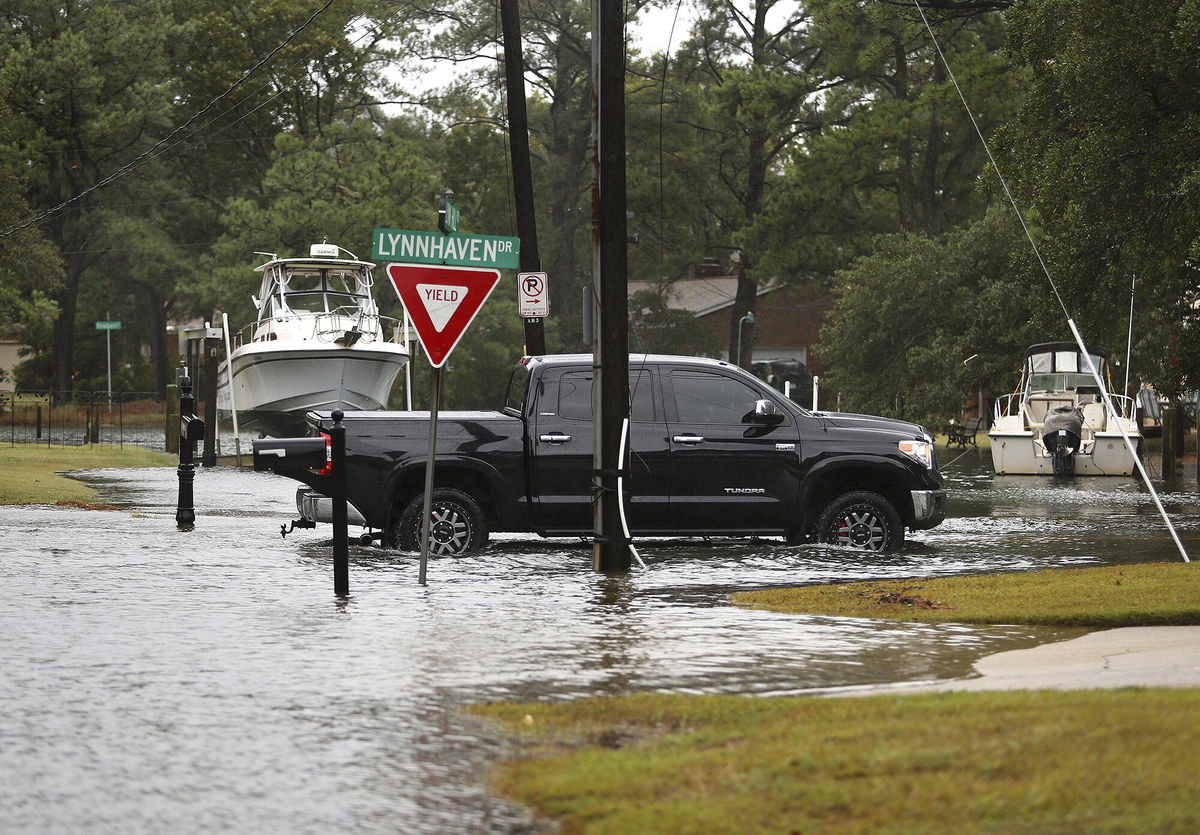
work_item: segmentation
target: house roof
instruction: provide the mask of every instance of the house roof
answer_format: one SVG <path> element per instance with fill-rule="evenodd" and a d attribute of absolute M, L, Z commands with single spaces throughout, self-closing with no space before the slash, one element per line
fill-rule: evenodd
<path fill-rule="evenodd" d="M 680 279 L 671 283 L 666 290 L 664 299 L 669 307 L 688 311 L 699 317 L 732 305 L 736 297 L 737 279 L 734 275 L 713 277 Z M 645 290 L 658 291 L 660 286 L 657 282 L 645 281 L 629 281 L 628 290 L 630 294 Z M 777 288 L 772 283 L 758 288 L 757 295 L 762 295 Z"/>

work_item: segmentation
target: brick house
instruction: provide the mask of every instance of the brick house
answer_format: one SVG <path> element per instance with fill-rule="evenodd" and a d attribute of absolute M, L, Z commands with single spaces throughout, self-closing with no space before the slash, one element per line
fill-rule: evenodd
<path fill-rule="evenodd" d="M 832 297 L 822 288 L 807 287 L 798 289 L 775 287 L 768 282 L 758 290 L 752 361 L 794 360 L 804 363 L 813 374 L 821 374 L 824 366 L 811 350 L 818 340 L 823 319 L 832 305 Z M 700 325 L 713 331 L 724 348 L 723 358 L 727 360 L 732 306 L 735 298 L 737 278 L 728 274 L 720 264 L 710 259 L 692 267 L 687 277 L 673 282 L 665 293 L 668 307 L 691 311 Z M 654 282 L 630 281 L 629 293 L 658 288 Z"/>

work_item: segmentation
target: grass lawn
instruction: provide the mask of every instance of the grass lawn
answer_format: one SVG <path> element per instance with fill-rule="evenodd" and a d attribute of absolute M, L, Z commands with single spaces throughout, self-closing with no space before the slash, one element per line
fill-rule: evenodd
<path fill-rule="evenodd" d="M 1200 738 L 1194 719 L 1200 709 L 1199 690 L 1088 691 L 927 694 L 844 699 L 645 695 L 554 704 L 475 706 L 471 712 L 502 721 L 528 757 L 503 763 L 493 777 L 493 787 L 560 821 L 565 833 L 930 832 L 1183 832 L 1200 830 L 1200 796 L 1194 790 L 1195 754 Z"/>
<path fill-rule="evenodd" d="M 1200 565 L 1180 562 L 1049 570 L 975 576 L 875 581 L 734 593 L 732 600 L 739 605 L 782 612 L 933 622 L 997 623 L 1103 627 L 1200 624 Z"/>
<path fill-rule="evenodd" d="M 474 705 L 469 712 L 499 721 L 519 746 L 522 757 L 499 764 L 493 787 L 560 821 L 563 832 L 615 833 L 738 832 L 1200 832 L 1200 796 L 1193 788 L 1200 689 L 1130 689 L 1118 690 L 903 694 L 853 698 L 779 698 L 645 694 L 553 704 Z M 1200 623 L 1200 565 L 1169 563 L 948 578 L 887 581 L 738 593 L 737 604 L 787 612 L 912 620 L 1100 626 Z"/>
<path fill-rule="evenodd" d="M 131 447 L 117 447 L 106 445 L 80 446 L 0 445 L 0 504 L 53 504 L 61 502 L 94 502 L 94 492 L 81 482 L 58 474 L 65 470 L 119 467 L 156 467 L 177 465 L 175 456 Z"/>

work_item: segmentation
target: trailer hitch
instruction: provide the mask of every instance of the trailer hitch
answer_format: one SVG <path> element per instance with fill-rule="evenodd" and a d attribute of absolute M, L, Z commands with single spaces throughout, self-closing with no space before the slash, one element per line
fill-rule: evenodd
<path fill-rule="evenodd" d="M 293 521 L 289 525 L 281 525 L 281 537 L 286 538 L 287 535 L 296 529 L 312 529 L 316 527 L 316 522 L 306 519 L 301 518 Z"/>

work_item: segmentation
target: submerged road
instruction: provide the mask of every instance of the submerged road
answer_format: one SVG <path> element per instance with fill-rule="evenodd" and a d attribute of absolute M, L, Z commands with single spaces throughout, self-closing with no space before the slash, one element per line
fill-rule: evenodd
<path fill-rule="evenodd" d="M 916 535 L 903 553 L 874 558 L 818 546 L 791 547 L 778 540 L 671 541 L 643 546 L 648 568 L 614 579 L 590 571 L 590 549 L 572 541 L 501 537 L 478 555 L 430 562 L 428 587 L 416 584 L 416 555 L 352 546 L 349 601 L 334 599 L 328 530 L 279 536 L 279 524 L 294 517 L 294 481 L 221 467 L 196 474 L 196 530 L 175 530 L 175 470 L 101 470 L 79 474 L 122 510 L 108 512 L 48 507 L 0 507 L 3 542 L 0 665 L 0 806 L 7 831 L 457 831 L 524 832 L 539 828 L 526 812 L 488 794 L 482 780 L 488 762 L 503 753 L 503 743 L 455 709 L 462 703 L 502 699 L 558 699 L 641 690 L 772 695 L 964 677 L 981 657 L 1079 636 L 1079 630 L 908 624 L 785 615 L 736 609 L 727 600 L 733 590 L 806 583 L 1172 559 L 1173 544 L 1155 525 L 1151 500 L 1133 483 L 999 483 L 977 459 L 951 472 L 952 516 L 940 529 Z M 1185 540 L 1196 535 L 1200 513 L 1193 493 L 1163 493 Z"/>

